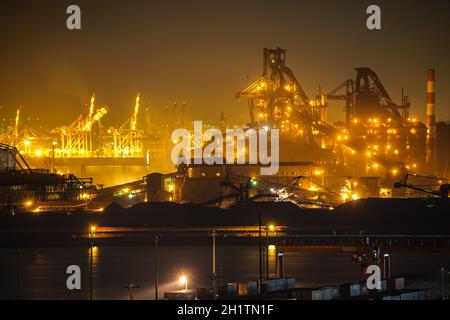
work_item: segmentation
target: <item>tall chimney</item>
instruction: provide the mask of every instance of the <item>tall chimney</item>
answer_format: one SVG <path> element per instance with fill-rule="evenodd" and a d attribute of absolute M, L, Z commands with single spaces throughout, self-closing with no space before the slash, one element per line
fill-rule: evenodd
<path fill-rule="evenodd" d="M 429 175 L 435 175 L 436 167 L 436 125 L 435 102 L 435 69 L 427 69 L 427 103 L 426 124 L 427 128 L 426 147 L 426 161 Z"/>

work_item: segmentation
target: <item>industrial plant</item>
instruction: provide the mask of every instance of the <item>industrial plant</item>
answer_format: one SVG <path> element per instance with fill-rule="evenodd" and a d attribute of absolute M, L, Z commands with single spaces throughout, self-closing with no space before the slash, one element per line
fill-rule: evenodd
<path fill-rule="evenodd" d="M 72 123 L 42 132 L 21 119 L 26 109 L 18 107 L 15 118 L 1 131 L 1 171 L 2 205 L 24 207 L 33 211 L 83 208 L 98 211 L 115 202 L 130 206 L 141 201 L 191 203 L 213 206 L 226 206 L 244 201 L 290 201 L 301 207 L 334 208 L 342 203 L 363 198 L 404 198 L 428 195 L 448 197 L 448 168 L 449 158 L 443 147 L 448 135 L 448 123 L 436 124 L 435 103 L 435 69 L 428 69 L 424 78 L 424 93 L 427 97 L 425 124 L 410 112 L 411 104 L 403 89 L 400 103 L 393 101 L 376 72 L 368 67 L 355 67 L 355 78 L 345 80 L 327 93 L 321 87 L 316 95 L 308 95 L 287 63 L 287 49 L 273 49 L 263 48 L 262 75 L 236 94 L 237 99 L 248 102 L 248 122 L 245 130 L 275 128 L 280 130 L 280 158 L 278 174 L 271 176 L 261 176 L 258 165 L 238 164 L 209 165 L 205 164 L 173 165 L 169 159 L 173 142 L 170 137 L 172 130 L 189 123 L 186 116 L 187 103 L 183 101 L 180 112 L 176 103 L 164 109 L 164 123 L 157 123 L 150 121 L 148 106 L 143 110 L 140 92 L 136 95 L 134 105 L 130 104 L 131 116 L 118 127 L 107 126 L 109 107 L 98 105 L 94 93 L 82 112 Z M 345 122 L 335 121 L 328 116 L 329 109 L 335 106 L 334 100 L 345 113 Z M 219 125 L 209 124 L 225 132 L 227 127 L 238 127 L 226 122 L 222 111 Z M 203 136 L 202 143 L 205 148 L 210 141 L 211 137 Z M 236 152 L 248 157 L 248 147 Z M 400 183 L 405 177 L 409 177 L 408 183 Z"/>

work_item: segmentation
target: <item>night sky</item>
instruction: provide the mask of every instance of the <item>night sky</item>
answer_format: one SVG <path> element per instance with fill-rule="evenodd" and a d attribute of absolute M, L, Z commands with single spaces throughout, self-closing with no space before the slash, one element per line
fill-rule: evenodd
<path fill-rule="evenodd" d="M 177 102 L 188 101 L 188 118 L 217 123 L 222 110 L 230 122 L 242 124 L 249 120 L 246 103 L 235 99 L 235 94 L 245 87 L 247 74 L 252 82 L 262 73 L 262 48 L 279 46 L 288 49 L 287 62 L 310 97 L 315 97 L 320 84 L 325 92 L 329 92 L 346 79 L 355 78 L 354 67 L 367 66 L 374 69 L 395 101 L 400 102 L 401 87 L 410 96 L 413 106 L 410 113 L 424 119 L 425 113 L 426 68 L 435 68 L 437 84 L 437 120 L 450 120 L 450 0 L 395 0 L 387 1 L 343 0 L 159 0 L 91 0 L 87 1 L 29 0 L 0 0 L 0 118 L 12 118 L 17 107 L 22 104 L 24 116 L 37 117 L 48 127 L 70 124 L 83 111 L 81 104 L 86 103 L 91 93 L 96 93 L 99 104 L 107 104 L 111 110 L 105 122 L 114 126 L 123 122 L 132 112 L 135 93 L 141 91 L 143 107 L 150 107 L 155 116 L 167 105 Z M 366 27 L 366 7 L 371 4 L 379 4 L 382 10 L 382 31 L 369 31 Z M 82 31 L 69 31 L 66 27 L 66 7 L 71 4 L 80 5 L 82 12 Z M 339 104 L 333 103 L 330 118 L 335 120 L 345 117 Z"/>

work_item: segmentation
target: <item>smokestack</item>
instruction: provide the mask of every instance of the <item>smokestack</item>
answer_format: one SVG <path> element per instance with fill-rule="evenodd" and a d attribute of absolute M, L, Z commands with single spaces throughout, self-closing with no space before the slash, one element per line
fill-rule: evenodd
<path fill-rule="evenodd" d="M 436 167 L 436 125 L 435 102 L 435 69 L 427 69 L 427 103 L 426 124 L 427 128 L 426 149 L 426 161 L 429 175 L 435 175 Z"/>

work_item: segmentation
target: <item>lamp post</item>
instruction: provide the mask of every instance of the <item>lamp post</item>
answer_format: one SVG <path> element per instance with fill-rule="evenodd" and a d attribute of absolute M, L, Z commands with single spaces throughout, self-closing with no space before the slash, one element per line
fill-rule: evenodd
<path fill-rule="evenodd" d="M 17 266 L 16 275 L 16 288 L 17 300 L 20 300 L 20 278 L 21 262 L 21 258 L 22 254 L 21 250 L 17 250 L 16 255 L 17 259 L 17 263 L 16 268 Z"/>
<path fill-rule="evenodd" d="M 261 212 L 259 212 L 259 227 L 258 231 L 259 241 L 259 287 L 258 285 L 259 290 L 259 294 L 262 295 L 262 280 L 263 276 L 262 267 L 262 229 Z"/>
<path fill-rule="evenodd" d="M 274 225 L 268 225 L 270 226 L 266 226 L 266 248 L 265 246 L 266 254 L 266 279 L 269 279 L 269 274 L 270 276 L 269 269 L 269 231 L 273 231 L 274 229 Z"/>
<path fill-rule="evenodd" d="M 186 276 L 184 275 L 182 275 L 179 279 L 179 281 L 180 285 L 184 285 L 185 287 L 185 291 L 189 290 L 188 289 L 188 280 Z"/>
<path fill-rule="evenodd" d="M 133 300 L 133 292 L 136 288 L 137 289 L 141 287 L 134 284 L 133 285 L 132 283 L 127 286 L 124 288 L 128 289 L 129 293 L 129 300 Z"/>
<path fill-rule="evenodd" d="M 90 272 L 90 276 L 89 280 L 90 284 L 90 300 L 93 300 L 93 259 L 94 241 L 96 229 L 97 228 L 95 225 L 91 225 L 89 229 L 90 247 L 90 268 L 89 266 Z"/>
<path fill-rule="evenodd" d="M 212 252 L 212 274 L 213 296 L 214 298 L 212 299 L 216 300 L 217 298 L 217 283 L 216 264 L 216 239 L 217 233 L 214 229 L 211 234 L 212 238 L 212 247 L 213 245 Z"/>
<path fill-rule="evenodd" d="M 155 300 L 158 300 L 158 251 L 159 237 L 157 236 L 154 237 L 155 253 Z"/>
<path fill-rule="evenodd" d="M 441 267 L 441 284 L 442 296 L 442 300 L 443 300 L 447 299 L 445 297 L 445 281 L 444 277 L 445 271 L 446 271 L 444 267 Z"/>

